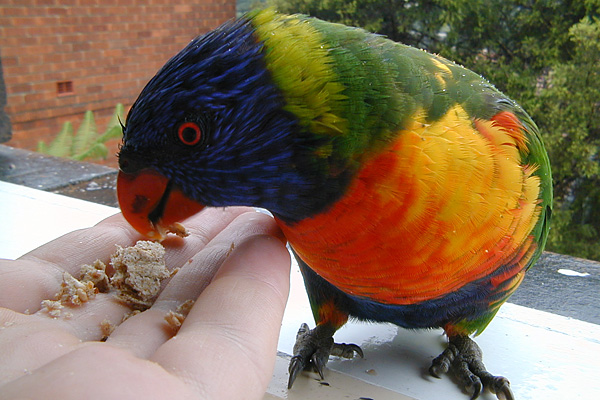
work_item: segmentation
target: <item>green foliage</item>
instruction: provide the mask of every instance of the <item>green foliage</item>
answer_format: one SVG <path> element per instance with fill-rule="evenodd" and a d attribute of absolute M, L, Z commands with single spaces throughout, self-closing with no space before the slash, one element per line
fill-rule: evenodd
<path fill-rule="evenodd" d="M 361 27 L 387 36 L 392 39 L 440 54 L 481 74 L 518 102 L 529 112 L 540 128 L 550 155 L 554 179 L 555 201 L 554 218 L 547 248 L 553 251 L 600 260 L 600 0 L 303 0 L 267 0 L 280 11 L 291 13 L 298 12 L 333 21 Z"/>
<path fill-rule="evenodd" d="M 600 145 L 600 21 L 586 17 L 569 29 L 569 33 L 573 47 L 573 57 L 569 62 L 557 65 L 551 71 L 546 89 L 540 91 L 538 115 L 545 114 L 545 119 L 539 121 L 540 126 L 547 134 L 548 150 L 554 166 L 554 184 L 558 199 L 553 235 L 550 236 L 549 249 L 582 257 L 600 260 L 600 165 L 599 161 Z"/>
<path fill-rule="evenodd" d="M 122 129 L 119 118 L 123 118 L 124 110 L 124 106 L 119 103 L 115 108 L 113 115 L 108 123 L 106 131 L 101 135 L 98 134 L 93 111 L 87 110 L 76 134 L 74 136 L 72 123 L 69 121 L 65 122 L 61 130 L 52 142 L 47 146 L 42 140 L 38 144 L 38 152 L 58 157 L 64 157 L 78 160 L 106 158 L 108 154 L 108 149 L 104 143 L 109 140 L 122 137 Z"/>
<path fill-rule="evenodd" d="M 382 34 L 393 40 L 419 47 L 424 47 L 433 40 L 437 40 L 439 29 L 443 24 L 442 18 L 443 10 L 438 1 L 370 0 L 268 0 L 268 4 L 273 6 L 281 12 L 307 14 L 324 20 L 362 27 L 369 31 Z"/>
<path fill-rule="evenodd" d="M 72 146 L 73 132 L 73 127 L 70 121 L 66 121 L 61 130 L 52 143 L 48 146 L 42 141 L 39 142 L 37 151 L 41 153 L 47 154 L 58 157 L 68 157 Z"/>
<path fill-rule="evenodd" d="M 239 18 L 244 14 L 252 10 L 266 7 L 265 6 L 266 2 L 265 0 L 237 0 L 236 5 L 236 13 Z"/>
<path fill-rule="evenodd" d="M 569 31 L 573 44 L 574 54 L 570 62 L 556 65 L 545 78 L 548 82 L 548 87 L 540 91 L 539 97 L 541 110 L 535 110 L 538 114 L 544 113 L 546 117 L 539 122 L 547 134 L 549 151 L 555 164 L 555 186 L 558 194 L 562 197 L 568 195 L 574 183 L 580 178 L 591 179 L 598 175 L 600 170 L 597 158 L 600 141 L 600 116 L 599 112 L 600 76 L 600 24 L 585 17 L 581 22 L 573 25 Z M 578 174 L 572 173 L 575 168 Z"/>

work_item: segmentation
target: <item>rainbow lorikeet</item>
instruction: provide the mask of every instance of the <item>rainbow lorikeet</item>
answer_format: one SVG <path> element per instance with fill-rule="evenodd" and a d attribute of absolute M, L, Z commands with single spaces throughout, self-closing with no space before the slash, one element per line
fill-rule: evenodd
<path fill-rule="evenodd" d="M 480 349 L 469 336 L 483 331 L 505 300 L 511 295 L 542 251 L 548 234 L 552 197 L 550 164 L 536 125 L 519 106 L 478 75 L 443 58 L 360 30 L 299 15 L 283 15 L 269 9 L 248 14 L 196 39 L 166 63 L 143 90 L 128 114 L 119 159 L 118 195 L 123 214 L 138 231 L 159 240 L 174 222 L 179 221 L 207 206 L 251 205 L 271 210 L 299 261 L 317 328 L 301 327 L 290 366 L 290 387 L 300 370 L 313 366 L 321 374 L 330 354 L 352 357 L 363 353 L 358 346 L 334 344 L 332 336 L 351 316 L 360 320 L 390 322 L 406 328 L 443 328 L 449 339 L 448 348 L 432 362 L 430 373 L 438 377 L 451 368 L 475 397 L 487 386 L 501 397 L 513 398 L 508 381 L 485 371 Z"/>

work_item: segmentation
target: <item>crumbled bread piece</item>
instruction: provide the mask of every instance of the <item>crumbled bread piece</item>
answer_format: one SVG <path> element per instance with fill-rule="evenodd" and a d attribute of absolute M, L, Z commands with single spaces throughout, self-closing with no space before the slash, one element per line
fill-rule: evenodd
<path fill-rule="evenodd" d="M 102 330 L 103 340 L 104 340 L 110 336 L 117 326 L 115 325 L 107 319 L 104 319 L 100 324 L 101 332 Z"/>
<path fill-rule="evenodd" d="M 235 244 L 236 243 L 232 242 L 229 249 L 228 250 L 226 254 L 226 257 L 229 257 L 234 250 L 235 248 Z"/>
<path fill-rule="evenodd" d="M 98 291 L 93 282 L 91 281 L 81 281 L 76 279 L 66 271 L 63 275 L 63 280 L 60 291 L 57 295 L 58 300 L 64 305 L 78 306 L 94 298 Z"/>
<path fill-rule="evenodd" d="M 183 238 L 189 236 L 189 232 L 180 222 L 176 222 L 168 226 L 158 225 L 155 227 L 157 231 L 152 233 L 152 237 L 156 238 L 161 241 L 165 239 L 170 232 L 178 236 Z"/>
<path fill-rule="evenodd" d="M 167 231 L 168 233 L 172 233 L 178 236 L 183 238 L 189 236 L 189 232 L 181 223 L 177 222 L 175 222 L 175 223 L 167 227 Z"/>
<path fill-rule="evenodd" d="M 56 300 L 43 300 L 41 304 L 42 305 L 42 309 L 48 313 L 51 317 L 56 318 L 60 317 L 62 313 L 62 310 L 64 307 L 60 301 Z"/>
<path fill-rule="evenodd" d="M 109 278 L 106 272 L 106 266 L 101 260 L 97 260 L 90 265 L 84 264 L 86 265 L 81 266 L 81 276 L 80 281 L 85 282 L 92 282 L 97 287 L 100 292 L 105 293 L 109 291 L 111 287 L 110 286 Z"/>
<path fill-rule="evenodd" d="M 60 290 L 55 296 L 55 300 L 46 300 L 42 301 L 42 309 L 48 312 L 49 315 L 55 318 L 62 316 L 66 318 L 72 317 L 72 313 L 68 313 L 62 314 L 62 309 L 66 306 L 79 306 L 84 303 L 95 297 L 98 291 L 93 282 L 89 281 L 81 281 L 76 279 L 68 273 L 64 272 Z"/>
<path fill-rule="evenodd" d="M 173 311 L 169 311 L 165 316 L 164 318 L 167 323 L 172 330 L 176 332 L 177 331 L 178 331 L 182 324 L 185 319 L 185 317 L 181 314 L 177 313 Z"/>
<path fill-rule="evenodd" d="M 136 308 L 146 308 L 152 305 L 156 296 L 159 293 L 162 280 L 168 278 L 171 274 L 165 265 L 164 258 L 165 249 L 160 243 L 145 241 L 138 241 L 135 246 L 131 247 L 123 248 L 117 245 L 117 251 L 111 258 L 111 263 L 116 273 L 110 278 L 110 282 L 113 288 L 118 289 L 117 297 L 123 301 Z"/>
<path fill-rule="evenodd" d="M 122 318 L 121 323 L 125 322 L 125 321 L 134 316 L 142 312 L 142 310 L 138 309 L 134 309 L 136 310 L 133 310 L 124 314 Z"/>
<path fill-rule="evenodd" d="M 186 301 L 177 307 L 176 311 L 170 311 L 164 316 L 165 320 L 172 329 L 177 332 L 183 323 L 185 319 L 189 313 L 195 301 L 190 299 Z"/>
<path fill-rule="evenodd" d="M 111 257 L 111 263 L 115 271 L 112 276 L 107 275 L 106 266 L 102 261 L 97 260 L 90 265 L 81 265 L 81 279 L 76 279 L 68 273 L 64 272 L 60 290 L 56 295 L 54 300 L 42 300 L 42 309 L 54 318 L 70 318 L 74 314 L 64 311 L 65 306 L 73 307 L 80 306 L 95 297 L 97 293 L 112 293 L 122 301 L 134 309 L 123 316 L 122 322 L 148 308 L 153 304 L 161 286 L 161 281 L 172 276 L 178 272 L 178 267 L 171 272 L 166 268 L 164 260 L 165 249 L 160 243 L 147 241 L 138 241 L 135 246 L 123 248 L 117 245 L 117 250 Z M 100 325 L 104 340 L 108 337 L 119 324 L 114 324 L 107 320 L 103 320 Z M 186 302 L 177 309 L 177 314 L 173 318 L 180 320 L 180 326 L 192 305 Z M 175 226 L 176 234 L 188 234 L 180 224 Z"/>

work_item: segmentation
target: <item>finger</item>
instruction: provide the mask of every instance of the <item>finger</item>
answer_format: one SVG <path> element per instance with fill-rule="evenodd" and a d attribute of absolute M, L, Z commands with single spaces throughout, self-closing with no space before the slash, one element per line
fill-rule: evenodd
<path fill-rule="evenodd" d="M 57 291 L 57 278 L 52 266 L 45 266 L 41 267 L 38 263 L 32 260 L 0 260 L 0 306 L 23 313 L 28 314 L 35 312 L 40 309 L 40 303 L 42 299 L 52 297 Z"/>
<path fill-rule="evenodd" d="M 190 259 L 171 280 L 150 309 L 129 319 L 118 327 L 108 339 L 111 344 L 129 348 L 135 354 L 140 357 L 147 358 L 161 345 L 175 333 L 174 329 L 167 324 L 165 317 L 169 311 L 176 311 L 178 306 L 189 300 L 195 300 L 210 282 L 216 272 L 223 262 L 236 246 L 251 236 L 262 235 L 268 235 L 279 236 L 283 241 L 281 232 L 272 218 L 266 215 L 252 211 L 239 216 L 212 240 L 197 254 Z"/>
<path fill-rule="evenodd" d="M 58 356 L 64 354 L 68 347 L 78 344 L 79 340 L 50 324 L 48 319 L 42 320 L 33 316 L 20 314 L 8 309 L 0 308 L 0 354 L 2 354 L 0 370 L 0 387 L 7 382 L 22 376 Z M 42 346 L 47 346 L 44 351 L 40 351 Z"/>
<path fill-rule="evenodd" d="M 131 246 L 142 237 L 130 227 L 120 213 L 106 219 L 93 227 L 72 232 L 36 249 L 13 262 L 6 262 L 5 266 L 0 268 L 0 305 L 21 312 L 28 310 L 32 312 L 39 310 L 41 301 L 53 298 L 60 289 L 65 271 L 78 278 L 82 264 L 92 264 L 97 258 L 109 266 L 110 256 L 115 252 L 117 244 L 123 247 Z M 185 241 L 176 238 L 165 241 L 168 250 L 165 256 L 167 266 L 180 265 L 207 243 L 231 221 L 239 215 L 252 209 L 239 207 L 233 207 L 225 209 L 208 208 L 185 222 L 192 234 Z"/>
<path fill-rule="evenodd" d="M 264 392 L 272 374 L 278 336 L 289 289 L 290 256 L 283 243 L 278 239 L 268 236 L 254 236 L 238 245 L 227 259 L 211 283 L 200 296 L 177 335 L 161 346 L 151 358 L 195 388 L 207 398 L 259 398 Z M 230 384 L 232 378 L 246 383 L 242 389 Z"/>
<path fill-rule="evenodd" d="M 180 267 L 189 261 L 189 259 L 202 249 L 218 235 L 239 216 L 243 214 L 250 213 L 254 214 L 256 211 L 250 207 L 238 207 L 216 208 L 209 207 L 197 214 L 184 221 L 184 225 L 189 232 L 189 236 L 182 238 L 171 235 L 161 243 L 166 247 L 165 262 L 171 268 Z"/>
<path fill-rule="evenodd" d="M 106 262 L 108 257 L 114 250 L 115 243 L 125 246 L 130 245 L 142 237 L 133 230 L 120 214 L 116 214 L 107 218 L 90 228 L 80 229 L 64 235 L 31 251 L 20 258 L 20 260 L 30 260 L 44 264 L 49 264 L 56 267 L 61 272 L 66 271 L 72 274 L 83 264 L 93 262 L 96 258 Z"/>
<path fill-rule="evenodd" d="M 225 260 L 235 249 L 239 244 L 253 236 L 267 235 L 279 238 L 285 244 L 285 238 L 272 217 L 258 212 L 249 212 L 239 216 L 225 229 L 208 244 L 202 253 L 189 259 L 184 268 L 175 275 L 169 284 L 163 291 L 153 306 L 168 311 L 189 299 L 196 299 L 211 281 Z"/>
<path fill-rule="evenodd" d="M 0 391 L 0 399 L 64 399 L 69 400 L 82 399 L 93 400 L 116 399 L 141 399 L 150 400 L 169 399 L 188 400 L 197 399 L 185 385 L 154 363 L 134 357 L 124 349 L 116 348 L 104 343 L 90 343 L 82 345 L 42 366 L 37 370 L 22 375 L 21 378 L 4 385 Z"/>
<path fill-rule="evenodd" d="M 117 304 L 114 300 L 105 296 L 75 310 L 79 315 L 54 319 L 40 313 L 32 315 L 26 315 L 4 308 L 0 308 L 0 352 L 2 356 L 0 360 L 0 387 L 4 383 L 30 373 L 45 364 L 69 352 L 84 341 L 97 340 L 102 337 L 102 331 L 100 323 L 94 323 L 99 318 L 120 320 L 126 309 L 125 306 Z M 83 325 L 89 326 L 89 330 L 80 330 Z M 108 301 L 110 305 L 104 305 L 103 301 Z M 86 320 L 92 320 L 92 322 L 85 324 Z M 81 320 L 76 323 L 76 318 Z"/>
<path fill-rule="evenodd" d="M 131 245 L 140 236 L 131 230 L 119 213 L 102 221 L 94 227 L 71 232 L 28 253 L 1 270 L 0 289 L 2 305 L 13 310 L 23 312 L 28 309 L 32 312 L 39 311 L 41 300 L 53 299 L 60 288 L 65 271 L 73 275 L 78 276 L 81 265 L 93 263 L 97 259 L 107 263 L 110 255 L 115 249 L 115 242 L 124 246 Z"/>

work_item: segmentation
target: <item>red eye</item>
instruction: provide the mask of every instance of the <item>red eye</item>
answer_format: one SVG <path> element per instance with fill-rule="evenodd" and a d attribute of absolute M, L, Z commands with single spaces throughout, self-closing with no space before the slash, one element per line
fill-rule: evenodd
<path fill-rule="evenodd" d="M 180 125 L 178 129 L 178 137 L 183 144 L 191 146 L 195 145 L 201 141 L 202 137 L 202 132 L 200 128 L 197 123 L 191 122 L 187 122 Z"/>

